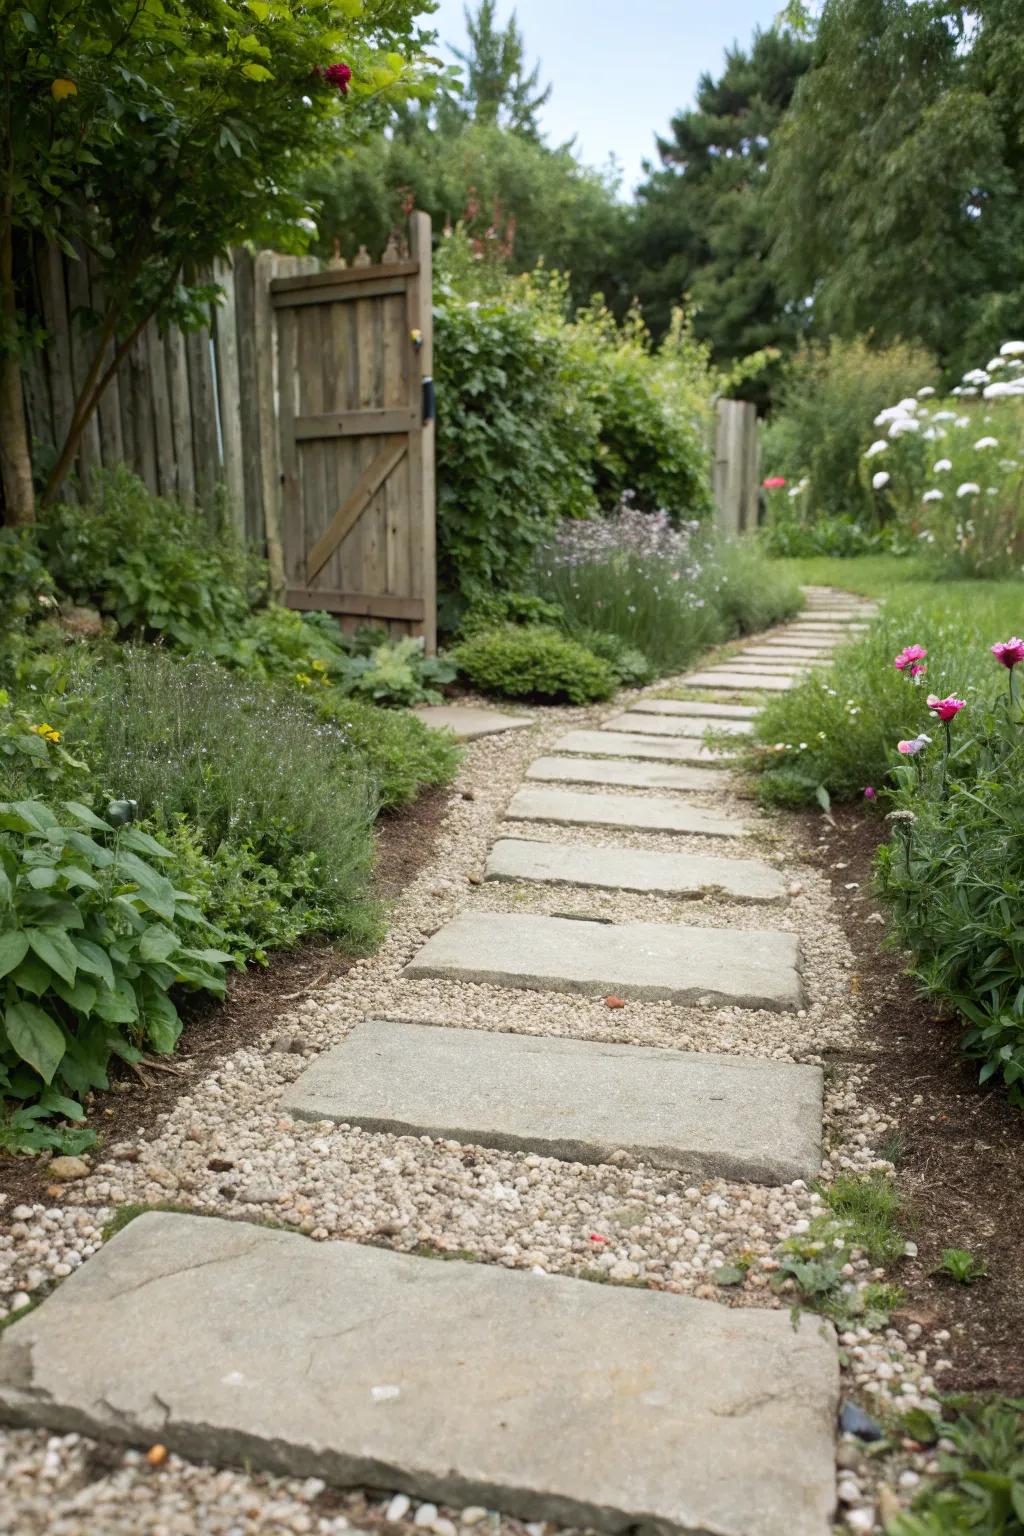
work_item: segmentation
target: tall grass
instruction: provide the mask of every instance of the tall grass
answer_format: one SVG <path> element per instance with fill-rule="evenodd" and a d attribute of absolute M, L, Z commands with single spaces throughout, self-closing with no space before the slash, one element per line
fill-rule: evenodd
<path fill-rule="evenodd" d="M 749 545 L 716 540 L 694 522 L 673 527 L 664 514 L 644 514 L 624 504 L 614 517 L 564 524 L 555 540 L 540 551 L 532 583 L 539 594 L 562 605 L 570 631 L 603 630 L 643 652 L 660 675 L 679 671 L 704 649 L 742 633 L 753 631 L 796 611 L 802 605 L 798 584 Z"/>

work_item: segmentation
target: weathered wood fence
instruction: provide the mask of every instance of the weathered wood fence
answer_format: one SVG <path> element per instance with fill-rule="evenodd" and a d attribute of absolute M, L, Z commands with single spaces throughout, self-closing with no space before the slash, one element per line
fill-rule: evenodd
<path fill-rule="evenodd" d="M 757 526 L 760 483 L 760 435 L 756 407 L 750 403 L 720 398 L 717 404 L 714 432 L 712 484 L 719 526 L 730 535 L 754 530 Z"/>
<path fill-rule="evenodd" d="M 351 267 L 300 257 L 240 249 L 199 278 L 218 283 L 225 296 L 210 309 L 210 325 L 188 333 L 147 324 L 123 359 L 85 431 L 67 495 L 87 492 L 93 471 L 126 463 L 153 493 L 226 514 L 246 542 L 266 551 L 274 589 L 299 608 L 324 607 L 345 619 L 379 619 L 396 633 L 423 633 L 432 647 L 435 627 L 433 437 L 422 386 L 431 362 L 430 221 L 424 214 L 413 214 L 409 242 L 392 240 L 378 264 L 362 249 Z M 46 341 L 25 362 L 25 399 L 35 454 L 49 455 L 63 440 L 94 349 L 87 319 L 103 309 L 102 283 L 89 258 L 68 259 L 55 246 L 40 246 L 24 281 Z M 359 477 L 383 430 L 395 461 L 384 474 Z M 339 525 L 330 556 L 312 572 L 308 558 L 319 535 Z M 336 441 L 305 448 L 317 436 Z"/>

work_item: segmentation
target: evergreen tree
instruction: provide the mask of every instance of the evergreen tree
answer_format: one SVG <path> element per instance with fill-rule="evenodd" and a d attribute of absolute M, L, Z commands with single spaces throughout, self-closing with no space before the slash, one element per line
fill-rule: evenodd
<path fill-rule="evenodd" d="M 770 246 L 767 211 L 766 169 L 771 142 L 811 57 L 810 45 L 791 31 L 757 31 L 749 49 L 731 48 L 719 78 L 704 73 L 699 82 L 695 108 L 674 117 L 669 136 L 657 142 L 662 168 L 650 172 L 640 191 L 633 228 L 631 275 L 649 323 L 658 334 L 667 330 L 672 308 L 686 297 L 693 311 L 695 334 L 711 343 L 713 360 L 726 365 L 768 346 L 779 346 L 796 337 L 804 323 L 799 306 L 786 306 L 767 260 Z"/>
<path fill-rule="evenodd" d="M 540 63 L 527 71 L 525 44 L 514 11 L 503 30 L 496 23 L 496 0 L 481 0 L 476 13 L 465 7 L 468 49 L 453 51 L 465 69 L 464 87 L 457 95 L 450 95 L 440 109 L 481 125 L 498 126 L 536 141 L 541 137 L 537 114 L 550 98 L 552 86 L 539 87 Z"/>

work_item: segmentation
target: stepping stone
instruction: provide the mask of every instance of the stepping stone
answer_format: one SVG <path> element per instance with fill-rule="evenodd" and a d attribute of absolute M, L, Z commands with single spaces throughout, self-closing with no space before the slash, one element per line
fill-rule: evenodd
<path fill-rule="evenodd" d="M 680 716 L 695 716 L 705 719 L 751 720 L 759 713 L 756 706 L 695 700 L 683 700 L 656 698 L 641 698 L 630 705 L 630 712 Z"/>
<path fill-rule="evenodd" d="M 282 1111 L 301 1120 L 347 1122 L 371 1131 L 434 1137 L 591 1164 L 605 1162 L 618 1148 L 655 1167 L 678 1169 L 699 1179 L 724 1178 L 774 1185 L 815 1178 L 820 1171 L 823 1076 L 820 1068 L 730 1055 L 694 1054 L 665 1049 L 373 1019 L 357 1024 L 342 1044 L 319 1056 L 286 1091 Z"/>
<path fill-rule="evenodd" d="M 831 665 L 832 655 L 818 648 L 803 648 L 793 645 L 770 645 L 766 644 L 746 649 L 742 654 L 743 658 L 776 661 L 799 661 L 811 665 L 817 664 Z"/>
<path fill-rule="evenodd" d="M 715 764 L 725 764 L 732 760 L 729 754 L 706 747 L 698 740 L 658 738 L 652 735 L 607 733 L 599 730 L 578 730 L 567 733 L 553 744 L 553 750 L 558 753 L 664 761 Z"/>
<path fill-rule="evenodd" d="M 809 620 L 842 623 L 861 621 L 872 612 L 866 615 L 862 608 L 822 607 L 814 605 L 813 613 L 806 611 L 795 616 L 794 622 L 801 623 Z"/>
<path fill-rule="evenodd" d="M 526 770 L 526 779 L 544 782 L 562 782 L 633 788 L 665 789 L 687 791 L 714 791 L 723 788 L 723 776 L 719 769 L 619 760 L 590 760 L 567 757 L 541 757 Z"/>
<path fill-rule="evenodd" d="M 601 826 L 672 833 L 741 838 L 748 835 L 748 827 L 744 822 L 695 807 L 676 799 L 576 792 L 571 790 L 522 788 L 514 795 L 505 812 L 506 818 L 513 821 L 550 822 L 566 825 Z"/>
<path fill-rule="evenodd" d="M 437 705 L 417 708 L 414 712 L 424 723 L 434 728 L 450 730 L 461 740 L 472 740 L 484 736 L 527 727 L 534 723 L 530 717 L 513 716 L 481 707 L 461 705 Z"/>
<path fill-rule="evenodd" d="M 605 731 L 626 732 L 641 732 L 653 735 L 702 739 L 709 729 L 730 735 L 749 735 L 753 728 L 751 721 L 719 718 L 648 714 L 637 712 L 628 712 L 602 723 L 601 729 Z"/>
<path fill-rule="evenodd" d="M 768 662 L 754 658 L 750 660 L 743 656 L 737 656 L 728 662 L 728 670 L 741 672 L 752 677 L 760 677 L 773 675 L 800 678 L 805 676 L 813 669 L 805 663 L 795 663 L 784 658 L 778 662 Z"/>
<path fill-rule="evenodd" d="M 737 1309 L 689 1297 L 456 1261 L 442 1262 L 348 1242 L 315 1243 L 297 1233 L 169 1212 L 148 1212 L 102 1247 L 0 1341 L 0 1415 L 9 1421 L 147 1447 L 157 1443 L 186 1458 L 234 1464 L 342 1485 L 368 1484 L 459 1508 L 475 1503 L 533 1520 L 618 1532 L 634 1528 L 674 1536 L 829 1536 L 834 1502 L 834 1422 L 839 1400 L 835 1332 L 820 1319 L 761 1308 Z"/>
<path fill-rule="evenodd" d="M 730 898 L 760 902 L 785 901 L 787 886 L 779 872 L 760 860 L 727 858 L 625 848 L 605 848 L 576 844 L 566 845 L 504 838 L 494 844 L 485 869 L 485 880 L 530 881 L 698 898 L 719 893 Z"/>
<path fill-rule="evenodd" d="M 685 1005 L 708 999 L 709 1004 L 786 1011 L 802 1007 L 803 992 L 798 970 L 799 948 L 795 934 L 772 930 L 706 929 L 678 924 L 630 923 L 620 925 L 528 914 L 461 913 L 430 938 L 403 971 L 406 978 L 440 979 L 599 997 L 614 994 L 629 1000 L 666 1000 Z"/>
<path fill-rule="evenodd" d="M 687 686 L 717 688 L 726 691 L 730 690 L 745 691 L 784 691 L 793 686 L 794 679 L 788 676 L 777 674 L 762 674 L 755 678 L 750 675 L 734 668 L 696 672 L 688 675 L 684 680 Z"/>

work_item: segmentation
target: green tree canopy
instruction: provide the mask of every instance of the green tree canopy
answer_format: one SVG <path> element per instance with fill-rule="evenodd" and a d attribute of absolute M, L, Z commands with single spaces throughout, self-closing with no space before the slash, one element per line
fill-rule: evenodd
<path fill-rule="evenodd" d="M 668 137 L 657 141 L 662 167 L 651 172 L 639 191 L 631 245 L 630 274 L 650 325 L 658 333 L 666 331 L 673 308 L 687 296 L 693 311 L 695 334 L 711 343 L 714 362 L 726 365 L 768 346 L 779 346 L 794 339 L 803 325 L 799 307 L 786 307 L 767 259 L 770 244 L 765 173 L 771 144 L 798 82 L 810 62 L 810 46 L 790 31 L 757 31 L 748 50 L 736 46 L 727 52 L 723 72 L 716 78 L 704 73 L 699 82 L 695 108 L 674 117 Z"/>
<path fill-rule="evenodd" d="M 773 270 L 792 301 L 813 301 L 815 329 L 847 336 L 869 332 L 879 341 L 916 338 L 951 363 L 974 358 L 1024 325 L 1024 287 L 1020 281 L 1024 210 L 1024 37 L 1020 0 L 975 0 L 968 6 L 941 0 L 826 0 L 816 31 L 813 66 L 800 84 L 773 151 L 769 204 L 775 235 Z"/>
<path fill-rule="evenodd" d="M 541 137 L 537 114 L 550 98 L 552 86 L 539 87 L 540 64 L 527 68 L 525 44 L 514 11 L 503 30 L 496 23 L 496 0 L 481 0 L 475 13 L 465 7 L 468 49 L 453 51 L 465 70 L 463 86 L 449 93 L 440 103 L 440 114 L 485 125 L 497 125 L 536 140 Z"/>

